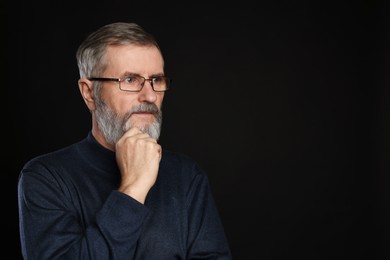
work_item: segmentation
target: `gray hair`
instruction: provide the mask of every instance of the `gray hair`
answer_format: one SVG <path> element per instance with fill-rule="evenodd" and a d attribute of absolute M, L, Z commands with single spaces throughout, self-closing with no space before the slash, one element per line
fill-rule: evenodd
<path fill-rule="evenodd" d="M 104 72 L 107 66 L 104 57 L 108 46 L 122 45 L 126 45 L 130 44 L 138 46 L 155 46 L 161 53 L 161 49 L 153 36 L 136 23 L 116 22 L 101 27 L 97 30 L 89 35 L 81 44 L 78 48 L 76 54 L 77 63 L 79 70 L 80 78 L 99 77 Z M 100 88 L 96 86 L 98 90 Z"/>

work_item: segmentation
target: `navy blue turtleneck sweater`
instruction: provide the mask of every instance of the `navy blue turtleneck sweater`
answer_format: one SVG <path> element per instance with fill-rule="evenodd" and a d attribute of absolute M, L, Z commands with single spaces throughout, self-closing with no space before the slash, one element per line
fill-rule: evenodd
<path fill-rule="evenodd" d="M 120 174 L 116 164 L 115 153 L 100 146 L 90 132 L 86 139 L 60 150 L 34 158 L 25 164 L 21 172 L 18 185 L 19 218 L 22 253 L 25 259 L 159 259 L 232 259 L 231 254 L 219 215 L 211 192 L 206 174 L 193 160 L 183 155 L 163 150 L 158 176 L 155 184 L 150 191 L 143 205 L 129 196 L 117 191 L 120 180 Z"/>

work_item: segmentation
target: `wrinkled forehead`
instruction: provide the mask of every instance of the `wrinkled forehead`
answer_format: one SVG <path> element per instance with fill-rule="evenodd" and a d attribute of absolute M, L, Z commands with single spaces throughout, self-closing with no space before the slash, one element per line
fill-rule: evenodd
<path fill-rule="evenodd" d="M 130 44 L 128 45 L 111 45 L 107 48 L 104 59 L 105 65 L 105 72 L 112 73 L 118 73 L 122 74 L 126 72 L 130 72 L 136 74 L 150 76 L 148 75 L 162 74 L 164 71 L 164 63 L 162 55 L 159 49 L 155 46 L 141 46 Z"/>

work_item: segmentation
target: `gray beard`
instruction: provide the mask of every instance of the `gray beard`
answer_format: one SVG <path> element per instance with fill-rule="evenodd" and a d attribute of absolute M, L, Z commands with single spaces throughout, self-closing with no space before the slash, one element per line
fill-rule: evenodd
<path fill-rule="evenodd" d="M 98 126 L 107 142 L 111 144 L 115 144 L 123 135 L 127 131 L 133 126 L 129 119 L 131 115 L 135 112 L 153 112 L 155 119 L 152 124 L 146 125 L 139 129 L 143 132 L 147 134 L 154 139 L 158 140 L 161 130 L 162 117 L 162 113 L 155 104 L 149 103 L 143 103 L 139 105 L 133 107 L 122 117 L 114 111 L 109 108 L 105 102 L 99 99 L 96 99 L 96 109 L 95 114 Z"/>

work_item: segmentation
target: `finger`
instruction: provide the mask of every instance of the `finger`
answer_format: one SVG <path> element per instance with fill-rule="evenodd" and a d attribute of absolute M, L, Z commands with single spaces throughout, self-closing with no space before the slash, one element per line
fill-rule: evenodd
<path fill-rule="evenodd" d="M 138 128 L 134 127 L 125 132 L 121 138 L 123 140 L 124 140 L 130 137 L 137 137 L 137 139 L 147 139 L 152 138 L 146 133 L 145 133 Z"/>
<path fill-rule="evenodd" d="M 132 141 L 140 140 L 144 140 L 153 143 L 157 143 L 157 140 L 151 137 L 146 133 L 143 132 L 137 128 L 135 129 L 130 129 L 122 136 L 120 140 L 123 142 L 125 142 L 125 140 L 134 140 Z"/>
<path fill-rule="evenodd" d="M 136 135 L 137 134 L 142 134 L 142 132 L 139 128 L 135 127 L 133 127 L 131 128 L 123 134 L 125 135 L 123 136 L 127 136 L 127 137 Z"/>

